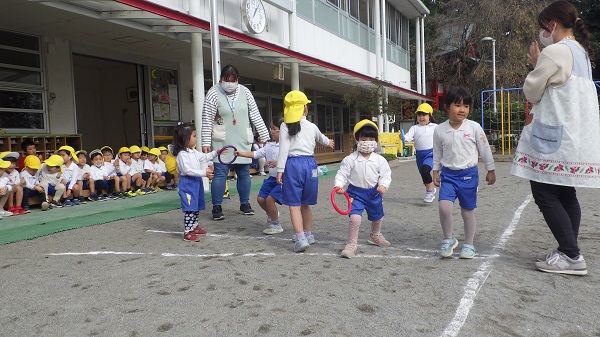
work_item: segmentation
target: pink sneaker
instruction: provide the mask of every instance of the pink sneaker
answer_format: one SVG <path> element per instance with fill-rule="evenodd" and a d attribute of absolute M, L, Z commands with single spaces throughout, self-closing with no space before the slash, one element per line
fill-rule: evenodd
<path fill-rule="evenodd" d="M 387 241 L 381 233 L 378 233 L 374 235 L 374 233 L 370 233 L 369 237 L 367 241 L 370 244 L 376 245 L 382 247 L 388 247 L 391 245 L 389 241 Z"/>
<path fill-rule="evenodd" d="M 204 236 L 208 233 L 206 231 L 201 228 L 197 225 L 191 230 L 195 233 L 195 234 Z"/>
<path fill-rule="evenodd" d="M 184 234 L 183 239 L 185 241 L 196 242 L 200 241 L 200 237 L 194 231 L 190 231 L 190 232 Z"/>
<path fill-rule="evenodd" d="M 353 257 L 355 257 L 355 252 L 357 248 L 357 245 L 353 244 L 347 244 L 344 248 L 341 253 L 341 256 L 349 259 Z"/>

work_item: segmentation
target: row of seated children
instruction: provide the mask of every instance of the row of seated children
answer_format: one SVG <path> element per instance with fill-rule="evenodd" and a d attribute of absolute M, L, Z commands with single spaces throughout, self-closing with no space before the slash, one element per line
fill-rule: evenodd
<path fill-rule="evenodd" d="M 155 192 L 161 182 L 166 182 L 169 189 L 174 189 L 179 177 L 167 171 L 164 162 L 174 162 L 168 160 L 169 152 L 165 147 L 149 149 L 146 161 L 141 159 L 141 149 L 136 146 L 120 148 L 118 160 L 112 160 L 112 149 L 107 146 L 91 152 L 90 157 L 94 165 L 87 165 L 87 153 L 83 150 L 75 152 L 71 146 L 63 146 L 53 155 L 43 161 L 36 155 L 35 146 L 31 149 L 27 149 L 28 145 L 24 149 L 27 155 L 19 160 L 19 154 L 15 152 L 0 152 L 0 158 L 4 158 L 0 170 L 0 216 L 22 215 L 30 212 L 28 203 L 29 197 L 38 196 L 41 201 L 42 210 L 77 205 L 92 201 L 130 197 Z M 90 195 L 87 199 L 82 196 L 82 190 L 90 189 Z M 23 167 L 20 174 L 15 169 L 17 162 Z M 9 209 L 4 210 L 5 203 Z"/>

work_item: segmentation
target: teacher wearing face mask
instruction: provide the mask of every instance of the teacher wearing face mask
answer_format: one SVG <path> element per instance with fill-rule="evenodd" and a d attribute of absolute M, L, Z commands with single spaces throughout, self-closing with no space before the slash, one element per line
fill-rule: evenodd
<path fill-rule="evenodd" d="M 558 243 L 558 247 L 537 256 L 536 268 L 543 272 L 578 275 L 587 275 L 587 267 L 578 245 L 578 238 L 581 216 L 581 208 L 576 195 L 575 187 L 589 187 L 600 188 L 600 134 L 598 97 L 592 78 L 590 59 L 595 54 L 590 45 L 590 34 L 574 5 L 567 1 L 557 1 L 552 3 L 538 15 L 540 30 L 539 41 L 545 48 L 540 52 L 537 42 L 533 42 L 527 57 L 533 69 L 525 79 L 523 91 L 527 99 L 535 104 L 527 118 L 515 152 L 511 174 L 530 180 L 532 194 L 550 230 Z"/>
<path fill-rule="evenodd" d="M 220 82 L 209 89 L 205 97 L 202 115 L 201 145 L 204 153 L 219 149 L 226 145 L 232 145 L 242 152 L 250 152 L 254 139 L 254 133 L 251 126 L 254 126 L 261 138 L 266 140 L 270 139 L 269 132 L 261 116 L 253 96 L 249 89 L 238 83 L 239 73 L 236 67 L 232 65 L 227 65 L 221 71 Z M 213 208 L 212 213 L 213 220 L 221 220 L 225 218 L 222 209 L 222 204 L 229 168 L 233 168 L 237 175 L 237 188 L 240 200 L 240 213 L 247 215 L 255 215 L 249 201 L 251 182 L 249 170 L 252 159 L 239 157 L 231 165 L 225 165 L 218 162 L 214 162 L 214 177 L 211 184 L 211 192 Z M 221 159 L 225 164 L 233 159 L 234 151 L 230 148 L 227 153 L 222 155 Z"/>

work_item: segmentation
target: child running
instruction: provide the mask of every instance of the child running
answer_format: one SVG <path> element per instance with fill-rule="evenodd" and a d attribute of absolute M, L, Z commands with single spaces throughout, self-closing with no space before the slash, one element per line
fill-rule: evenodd
<path fill-rule="evenodd" d="M 211 179 L 214 175 L 212 165 L 205 169 L 202 168 L 201 162 L 208 162 L 217 156 L 217 152 L 213 151 L 205 154 L 198 151 L 194 148 L 196 144 L 197 139 L 195 126 L 190 123 L 182 123 L 175 128 L 173 140 L 173 154 L 177 159 L 178 172 L 180 175 L 179 187 L 178 191 L 180 198 L 184 215 L 184 233 L 183 240 L 196 242 L 200 240 L 199 235 L 206 235 L 206 231 L 199 227 L 198 222 L 198 214 L 200 210 L 205 210 L 204 189 L 202 179 L 205 176 Z"/>
<path fill-rule="evenodd" d="M 235 155 L 244 157 L 257 159 L 264 158 L 269 168 L 269 177 L 264 180 L 257 197 L 257 201 L 260 206 L 267 214 L 267 228 L 263 230 L 263 233 L 269 235 L 282 233 L 283 229 L 279 221 L 279 214 L 276 203 L 281 204 L 282 200 L 282 186 L 278 184 L 276 179 L 277 171 L 277 161 L 279 153 L 279 139 L 280 127 L 283 122 L 283 116 L 279 115 L 273 119 L 270 131 L 272 141 L 255 151 L 249 152 L 243 152 L 235 151 Z"/>
<path fill-rule="evenodd" d="M 291 220 L 295 233 L 295 239 L 294 252 L 301 252 L 306 250 L 315 240 L 312 230 L 312 222 L 313 218 L 310 206 L 317 204 L 318 186 L 317 164 L 314 158 L 314 150 L 317 142 L 334 149 L 334 141 L 321 133 L 317 126 L 306 119 L 309 108 L 305 105 L 311 102 L 302 91 L 294 90 L 285 95 L 284 121 L 281 125 L 280 134 L 280 150 L 277 163 L 277 183 L 282 185 L 282 202 L 289 206 Z"/>
<path fill-rule="evenodd" d="M 344 158 L 335 177 L 335 187 L 339 188 L 336 193 L 341 194 L 345 192 L 343 187 L 348 183 L 347 193 L 352 199 L 352 209 L 349 216 L 350 219 L 347 244 L 341 253 L 342 257 L 350 258 L 354 257 L 357 246 L 358 233 L 363 211 L 367 211 L 368 219 L 371 223 L 371 231 L 367 242 L 382 247 L 390 247 L 390 242 L 386 240 L 380 231 L 384 214 L 382 201 L 382 195 L 386 193 L 391 182 L 391 170 L 386 159 L 374 152 L 378 142 L 378 127 L 374 122 L 365 119 L 355 125 L 353 132 L 356 143 L 356 151 Z"/>
<path fill-rule="evenodd" d="M 415 123 L 404 136 L 406 142 L 413 142 L 416 150 L 416 162 L 418 170 L 421 176 L 426 189 L 423 202 L 429 203 L 434 202 L 436 190 L 433 185 L 433 180 L 431 174 L 433 163 L 433 138 L 434 130 L 437 125 L 433 116 L 433 108 L 427 103 L 422 103 L 417 107 L 416 114 Z"/>
<path fill-rule="evenodd" d="M 440 254 L 444 258 L 452 256 L 453 250 L 459 244 L 453 233 L 453 225 L 452 212 L 454 201 L 458 198 L 464 225 L 464 242 L 459 257 L 465 259 L 472 259 L 475 255 L 475 248 L 473 244 L 476 226 L 474 210 L 477 206 L 477 195 L 479 178 L 478 169 L 478 156 L 480 155 L 487 171 L 486 181 L 489 186 L 496 182 L 494 159 L 485 134 L 479 123 L 467 119 L 472 101 L 471 96 L 464 88 L 450 88 L 443 103 L 449 119 L 437 127 L 434 132 L 433 145 L 433 181 L 436 187 L 441 185 L 439 196 L 439 214 L 444 238 L 441 243 Z"/>

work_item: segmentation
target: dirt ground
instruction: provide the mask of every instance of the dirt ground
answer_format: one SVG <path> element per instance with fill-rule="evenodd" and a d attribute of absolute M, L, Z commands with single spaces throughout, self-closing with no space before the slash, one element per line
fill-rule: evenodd
<path fill-rule="evenodd" d="M 182 215 L 180 210 L 73 230 L 31 240 L 0 246 L 0 336 L 375 336 L 600 336 L 599 275 L 600 240 L 598 190 L 577 189 L 583 212 L 580 245 L 587 262 L 589 274 L 583 277 L 547 274 L 534 270 L 535 255 L 557 245 L 531 197 L 528 182 L 509 175 L 510 163 L 497 163 L 497 184 L 485 186 L 484 172 L 480 170 L 480 189 L 476 214 L 478 225 L 475 241 L 478 256 L 472 260 L 442 259 L 437 256 L 441 234 L 436 203 L 422 204 L 423 189 L 414 161 L 406 161 L 393 168 L 393 185 L 384 197 L 385 216 L 382 231 L 393 246 L 385 249 L 365 243 L 371 225 L 364 216 L 359 239 L 358 257 L 349 260 L 338 257 L 347 236 L 347 217 L 335 213 L 328 199 L 334 180 L 332 173 L 320 180 L 319 204 L 313 207 L 316 243 L 302 255 L 293 253 L 288 208 L 279 207 L 285 232 L 271 237 L 261 234 L 266 218 L 260 211 L 252 193 L 251 200 L 257 216 L 245 216 L 237 213 L 239 200 L 235 196 L 224 204 L 225 221 L 213 222 L 209 211 L 201 213 L 201 224 L 210 234 L 197 243 L 182 242 Z M 463 233 L 459 207 L 455 205 L 455 235 L 462 242 Z"/>

